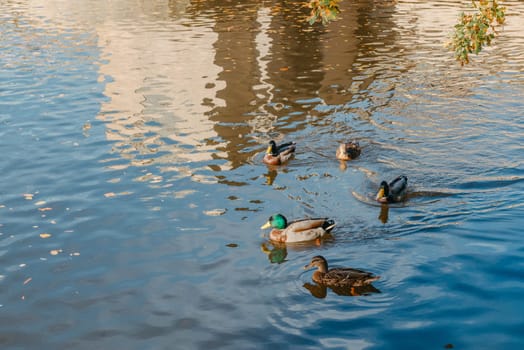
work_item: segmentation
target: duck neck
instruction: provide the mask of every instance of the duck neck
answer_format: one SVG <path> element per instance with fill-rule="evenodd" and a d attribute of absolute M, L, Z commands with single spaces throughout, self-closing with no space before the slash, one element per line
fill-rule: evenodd
<path fill-rule="evenodd" d="M 327 262 L 324 262 L 319 265 L 318 266 L 318 272 L 322 273 L 323 274 L 327 273 L 328 271 L 328 266 Z"/>
<path fill-rule="evenodd" d="M 389 184 L 385 183 L 384 186 L 384 197 L 389 198 L 390 196 L 390 189 Z"/>

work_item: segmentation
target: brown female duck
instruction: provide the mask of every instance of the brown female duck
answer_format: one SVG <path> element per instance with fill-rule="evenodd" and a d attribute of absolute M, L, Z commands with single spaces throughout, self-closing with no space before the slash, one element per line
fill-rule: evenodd
<path fill-rule="evenodd" d="M 345 160 L 343 161 L 351 160 L 356 158 L 360 155 L 361 151 L 361 147 L 360 147 L 358 142 L 354 141 L 350 141 L 350 142 L 340 144 L 336 152 L 336 158 L 340 160 Z"/>
<path fill-rule="evenodd" d="M 359 287 L 368 285 L 380 278 L 380 276 L 376 276 L 369 272 L 351 268 L 336 268 L 328 269 L 328 265 L 327 261 L 324 257 L 319 255 L 312 258 L 311 262 L 303 268 L 305 269 L 310 269 L 315 267 L 319 268 L 312 274 L 312 280 L 319 284 L 334 287 Z"/>

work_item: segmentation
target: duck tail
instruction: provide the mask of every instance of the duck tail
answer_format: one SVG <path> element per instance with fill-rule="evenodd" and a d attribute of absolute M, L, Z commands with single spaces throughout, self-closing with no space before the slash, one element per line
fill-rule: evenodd
<path fill-rule="evenodd" d="M 278 146 L 278 151 L 280 152 L 286 150 L 291 150 L 291 152 L 295 151 L 296 146 L 296 142 L 286 142 L 288 143 L 284 143 Z"/>
<path fill-rule="evenodd" d="M 378 280 L 378 278 L 379 280 L 381 276 L 373 276 L 365 280 L 365 283 L 371 283 Z"/>

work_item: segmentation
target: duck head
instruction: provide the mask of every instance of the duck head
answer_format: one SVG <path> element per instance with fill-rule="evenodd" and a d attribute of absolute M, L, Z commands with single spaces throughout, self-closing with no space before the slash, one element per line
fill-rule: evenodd
<path fill-rule="evenodd" d="M 336 154 L 337 158 L 343 160 L 349 160 L 349 155 L 347 151 L 347 148 L 345 143 L 341 143 L 338 148 Z"/>
<path fill-rule="evenodd" d="M 325 274 L 328 270 L 328 264 L 326 259 L 322 256 L 319 255 L 312 258 L 310 263 L 304 266 L 304 269 L 307 270 L 312 268 L 317 267 L 320 272 Z"/>
<path fill-rule="evenodd" d="M 389 193 L 389 186 L 387 182 L 386 181 L 382 181 L 379 188 L 377 195 L 376 194 L 376 199 L 378 202 L 385 203 L 388 201 Z"/>
<path fill-rule="evenodd" d="M 281 214 L 275 214 L 271 216 L 270 216 L 267 222 L 262 226 L 261 225 L 261 229 L 265 229 L 271 227 L 277 229 L 284 230 L 287 226 L 287 219 Z"/>
<path fill-rule="evenodd" d="M 274 140 L 270 140 L 272 141 L 269 141 L 269 144 L 267 149 L 266 154 L 271 154 L 269 155 L 277 156 L 278 154 L 276 143 Z"/>

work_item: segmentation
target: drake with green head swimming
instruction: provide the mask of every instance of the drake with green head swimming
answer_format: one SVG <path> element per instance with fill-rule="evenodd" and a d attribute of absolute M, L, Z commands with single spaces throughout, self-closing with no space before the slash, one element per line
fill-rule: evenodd
<path fill-rule="evenodd" d="M 376 200 L 381 203 L 394 203 L 403 201 L 406 197 L 407 189 L 407 184 L 408 180 L 406 176 L 401 175 L 393 180 L 389 184 L 385 181 L 382 181 L 378 192 L 376 196 Z"/>
<path fill-rule="evenodd" d="M 280 165 L 284 163 L 289 160 L 294 153 L 296 148 L 296 142 L 290 142 L 284 143 L 278 146 L 275 141 L 271 140 L 269 144 L 263 159 L 263 163 L 270 165 Z"/>
<path fill-rule="evenodd" d="M 273 214 L 268 220 L 260 229 L 272 228 L 272 229 L 269 235 L 270 240 L 277 242 L 288 243 L 305 242 L 321 238 L 332 230 L 335 226 L 335 221 L 325 218 L 309 218 L 293 221 L 288 223 L 287 219 L 281 214 Z"/>

